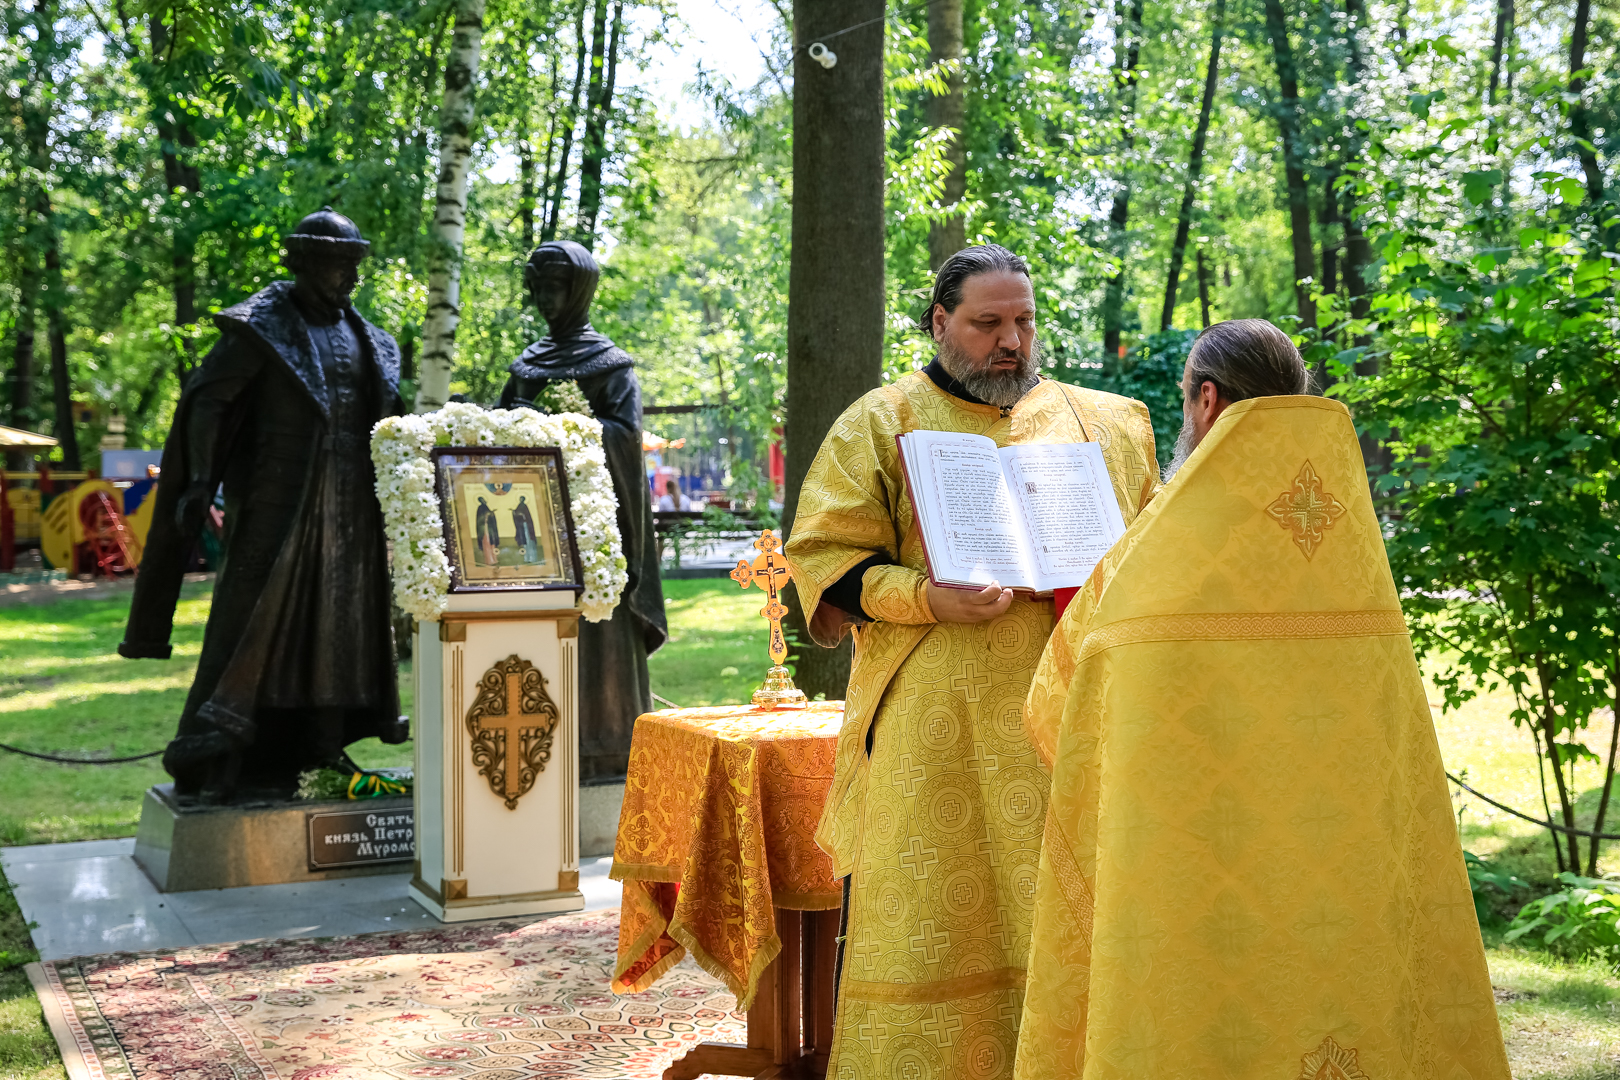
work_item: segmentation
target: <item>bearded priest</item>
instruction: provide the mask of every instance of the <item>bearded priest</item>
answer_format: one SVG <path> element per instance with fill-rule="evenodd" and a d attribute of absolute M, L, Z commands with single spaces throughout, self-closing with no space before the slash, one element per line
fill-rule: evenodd
<path fill-rule="evenodd" d="M 1355 430 L 1343 404 L 1306 394 L 1306 369 L 1289 338 L 1265 321 L 1246 320 L 1212 325 L 1194 343 L 1183 374 L 1185 424 L 1166 486 L 1098 566 L 1051 636 L 1027 705 L 1029 735 L 1052 770 L 1051 799 L 1040 860 L 1032 951 L 1015 1075 L 1021 1080 L 1212 1080 L 1218 1076 L 1350 1080 L 1409 1078 L 1509 1080 L 1508 1065 L 1427 699 L 1388 564 Z"/>
<path fill-rule="evenodd" d="M 1141 403 L 1040 377 L 1034 292 L 1025 260 L 1000 246 L 984 245 L 961 250 L 942 266 L 920 328 L 938 344 L 931 364 L 863 397 L 836 421 L 807 475 L 787 551 L 814 641 L 830 648 L 848 631 L 855 634 L 854 662 L 832 788 L 816 837 L 845 881 L 847 922 L 829 1074 L 842 1080 L 1010 1076 L 1029 941 L 1034 878 L 1049 781 L 1022 729 L 1022 704 L 1054 618 L 1051 599 L 1020 599 L 997 584 L 975 593 L 931 585 L 895 436 L 922 429 L 982 434 L 1001 444 L 1094 441 L 1100 446 L 1123 517 L 1129 523 L 1157 488 L 1158 474 L 1148 413 Z"/>

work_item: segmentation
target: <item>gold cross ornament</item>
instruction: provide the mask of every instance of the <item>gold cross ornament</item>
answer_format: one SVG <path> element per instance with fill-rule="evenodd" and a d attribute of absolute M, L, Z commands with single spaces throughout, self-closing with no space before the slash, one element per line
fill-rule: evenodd
<path fill-rule="evenodd" d="M 788 652 L 780 621 L 789 613 L 779 598 L 779 592 L 791 579 L 791 571 L 774 533 L 767 528 L 753 546 L 761 553 L 751 561 L 745 558 L 740 560 L 729 576 L 745 589 L 753 584 L 766 592 L 768 602 L 758 613 L 770 623 L 769 652 L 772 662 L 763 686 L 752 694 L 752 703 L 759 708 L 803 708 L 808 704 L 805 694 L 796 688 L 784 663 Z"/>
<path fill-rule="evenodd" d="M 559 711 L 547 692 L 543 675 L 529 662 L 514 655 L 497 663 L 480 678 L 478 693 L 465 721 L 471 740 L 471 758 L 496 795 L 501 797 L 508 809 L 515 809 L 520 798 L 530 790 L 549 760 Z"/>

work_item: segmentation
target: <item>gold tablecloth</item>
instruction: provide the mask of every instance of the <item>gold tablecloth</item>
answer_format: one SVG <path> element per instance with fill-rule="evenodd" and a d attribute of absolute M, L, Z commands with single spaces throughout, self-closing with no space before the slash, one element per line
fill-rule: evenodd
<path fill-rule="evenodd" d="M 727 984 L 744 1010 L 751 1004 L 761 975 L 781 950 L 773 909 L 824 910 L 839 907 L 842 893 L 829 857 L 816 846 L 813 838 L 831 782 L 844 702 L 813 702 L 807 709 L 768 711 L 742 706 L 666 710 L 642 715 L 635 723 L 626 788 L 610 877 L 624 883 L 618 953 L 612 989 L 622 994 L 645 989 L 690 951 L 702 967 Z"/>

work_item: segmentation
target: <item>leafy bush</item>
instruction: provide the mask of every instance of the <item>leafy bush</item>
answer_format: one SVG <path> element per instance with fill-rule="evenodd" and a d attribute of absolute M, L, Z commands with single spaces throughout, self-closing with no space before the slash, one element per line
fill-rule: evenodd
<path fill-rule="evenodd" d="M 1501 901 L 1497 897 L 1510 898 L 1514 891 L 1529 888 L 1528 883 L 1514 875 L 1498 869 L 1486 860 L 1470 852 L 1464 851 L 1464 857 L 1478 922 L 1482 928 L 1499 926 L 1506 922 L 1495 905 Z"/>
<path fill-rule="evenodd" d="M 1526 904 L 1512 922 L 1504 937 L 1507 942 L 1521 941 L 1569 958 L 1599 955 L 1620 959 L 1620 883 L 1583 877 L 1566 872 L 1557 875 L 1566 888 Z"/>
<path fill-rule="evenodd" d="M 1092 388 L 1140 400 L 1148 406 L 1153 424 L 1157 454 L 1162 468 L 1170 461 L 1183 418 L 1183 396 L 1180 384 L 1188 353 L 1199 331 L 1174 329 L 1152 334 L 1120 358 L 1105 358 L 1101 369 L 1083 372 L 1075 381 Z"/>

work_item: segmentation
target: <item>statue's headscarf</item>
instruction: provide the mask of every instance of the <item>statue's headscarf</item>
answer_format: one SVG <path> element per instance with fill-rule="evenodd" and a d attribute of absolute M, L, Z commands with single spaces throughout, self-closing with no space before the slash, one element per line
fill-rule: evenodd
<path fill-rule="evenodd" d="M 524 378 L 559 380 L 574 379 L 632 365 L 632 360 L 610 338 L 596 331 L 589 322 L 589 309 L 600 279 L 600 267 L 589 251 L 574 241 L 548 241 L 532 251 L 525 269 L 525 280 L 545 266 L 562 265 L 569 270 L 569 285 L 565 307 L 549 328 L 550 333 L 524 350 L 510 368 L 513 373 Z"/>

